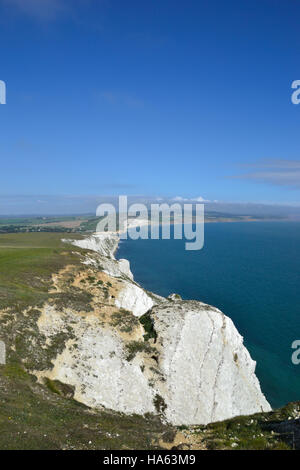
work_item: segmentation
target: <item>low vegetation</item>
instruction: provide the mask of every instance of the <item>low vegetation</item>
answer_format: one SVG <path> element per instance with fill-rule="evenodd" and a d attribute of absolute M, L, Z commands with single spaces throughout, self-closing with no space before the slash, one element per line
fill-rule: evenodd
<path fill-rule="evenodd" d="M 30 305 L 37 305 L 49 298 L 49 290 L 51 286 L 52 279 L 52 275 L 69 264 L 80 265 L 80 254 L 86 251 L 78 249 L 75 254 L 72 245 L 61 242 L 61 235 L 57 233 L 22 233 L 20 234 L 10 234 L 0 235 L 0 309 L 12 306 L 20 311 Z M 72 234 L 72 238 L 82 237 L 81 236 Z"/>
<path fill-rule="evenodd" d="M 195 426 L 191 432 L 196 436 L 201 439 L 208 449 L 263 450 L 287 450 L 300 448 L 300 431 L 299 426 L 300 406 L 300 402 L 292 403 L 280 409 L 266 413 L 260 413 L 250 416 L 246 416 L 238 417 L 224 421 L 210 424 L 206 426 Z"/>
<path fill-rule="evenodd" d="M 111 317 L 112 323 L 111 321 L 112 326 L 117 327 L 118 327 L 121 332 L 128 333 L 132 332 L 139 324 L 139 322 L 137 318 L 130 312 L 125 309 L 121 308 L 120 309 L 112 314 Z"/>
<path fill-rule="evenodd" d="M 19 370 L 0 365 L 0 449 L 18 450 L 23 449 L 102 449 L 106 450 L 123 449 L 160 449 L 159 440 L 171 428 L 161 423 L 159 419 L 150 415 L 144 417 L 135 415 L 129 416 L 109 411 L 96 412 L 70 398 L 65 398 L 66 391 L 61 391 L 60 385 L 55 382 L 50 382 L 43 386 L 35 383 L 31 377 Z"/>
<path fill-rule="evenodd" d="M 152 349 L 149 343 L 141 341 L 132 341 L 126 344 L 127 354 L 126 358 L 128 362 L 129 361 L 133 360 L 137 353 L 141 352 L 145 352 L 149 354 L 153 353 L 152 352 Z"/>
<path fill-rule="evenodd" d="M 142 324 L 145 331 L 144 340 L 147 341 L 152 338 L 154 339 L 154 342 L 156 342 L 157 336 L 157 334 L 154 328 L 154 324 L 150 314 L 151 313 L 147 312 L 139 318 L 140 323 Z"/>

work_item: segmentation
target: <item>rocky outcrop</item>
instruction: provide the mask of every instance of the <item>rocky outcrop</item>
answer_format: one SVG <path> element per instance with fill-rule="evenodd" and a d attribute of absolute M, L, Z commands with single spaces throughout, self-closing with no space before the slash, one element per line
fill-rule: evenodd
<path fill-rule="evenodd" d="M 113 233 L 109 232 L 101 233 L 100 232 L 94 234 L 91 236 L 81 240 L 75 240 L 72 242 L 74 246 L 76 246 L 90 250 L 94 251 L 108 258 L 114 258 L 114 253 L 118 247 L 119 239 L 117 233 Z M 65 240 L 63 241 L 69 242 L 69 240 Z"/>
<path fill-rule="evenodd" d="M 258 380 L 255 374 L 255 363 L 251 358 L 249 353 L 243 344 L 243 339 L 236 329 L 232 321 L 217 309 L 200 302 L 176 300 L 153 308 L 150 315 L 157 337 L 157 347 L 160 351 L 159 362 L 160 369 L 165 379 L 160 392 L 166 404 L 165 415 L 168 420 L 174 424 L 192 424 L 199 423 L 206 424 L 212 422 L 226 419 L 233 416 L 270 410 L 270 406 L 261 392 Z"/>
<path fill-rule="evenodd" d="M 130 311 L 134 315 L 139 317 L 151 309 L 154 303 L 151 297 L 147 295 L 145 291 L 135 284 L 126 282 L 123 288 L 120 292 L 116 300 L 115 305 L 120 308 L 123 308 Z"/>
<path fill-rule="evenodd" d="M 40 331 L 51 340 L 59 333 L 72 325 L 72 332 L 64 350 L 56 358 L 53 362 L 54 366 L 52 370 L 35 374 L 39 377 L 45 377 L 71 385 L 75 388 L 74 398 L 79 401 L 91 407 L 103 407 L 131 414 L 133 413 L 142 414 L 155 411 L 153 403 L 154 393 L 141 370 L 142 360 L 138 360 L 133 363 L 126 360 L 126 350 L 124 341 L 117 331 L 112 328 L 104 327 L 96 316 L 90 315 L 85 318 L 81 318 L 70 311 L 63 316 L 52 307 L 46 306 L 42 313 L 39 322 Z"/>
<path fill-rule="evenodd" d="M 60 311 L 54 306 L 44 305 L 38 323 L 40 331 L 50 345 L 62 330 L 67 335 L 65 346 L 52 362 L 53 368 L 34 372 L 41 382 L 46 378 L 59 381 L 74 387 L 74 399 L 94 408 L 104 407 L 130 414 L 156 413 L 172 424 L 205 424 L 241 415 L 270 410 L 270 406 L 261 391 L 255 372 L 255 365 L 243 343 L 243 339 L 236 329 L 232 321 L 216 308 L 196 301 L 183 301 L 176 293 L 165 299 L 147 292 L 134 282 L 128 261 L 114 259 L 118 240 L 115 234 L 95 234 L 84 240 L 75 240 L 73 244 L 92 251 L 87 252 L 84 261 L 88 273 L 72 273 L 73 285 L 86 289 L 94 298 L 91 311 L 82 313 L 66 308 Z"/>

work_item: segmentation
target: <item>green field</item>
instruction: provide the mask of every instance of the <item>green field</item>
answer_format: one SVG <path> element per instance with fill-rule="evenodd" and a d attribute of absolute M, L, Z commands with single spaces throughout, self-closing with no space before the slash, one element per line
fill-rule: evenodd
<path fill-rule="evenodd" d="M 36 232 L 44 232 L 75 233 L 95 231 L 100 218 L 93 216 L 89 215 L 73 216 L 60 216 L 52 217 L 48 216 L 32 217 L 0 217 L 0 233 L 13 233 Z"/>
<path fill-rule="evenodd" d="M 60 216 L 54 217 L 44 217 L 40 216 L 42 217 L 0 217 L 0 228 L 2 224 L 3 225 L 19 225 L 17 226 L 23 225 L 21 226 L 27 225 L 27 226 L 31 225 L 35 225 L 49 223 L 54 223 L 64 221 L 73 221 L 78 219 L 81 217 L 74 216 L 58 217 Z M 81 218 L 84 219 L 84 217 Z"/>
<path fill-rule="evenodd" d="M 37 304 L 48 296 L 48 291 L 52 274 L 57 272 L 67 264 L 79 264 L 79 256 L 72 254 L 72 245 L 61 242 L 62 234 L 56 233 L 21 233 L 19 234 L 0 234 L 0 308 L 2 308 L 14 305 L 15 308 L 22 308 L 31 303 Z M 78 234 L 72 234 L 71 239 L 82 237 Z"/>

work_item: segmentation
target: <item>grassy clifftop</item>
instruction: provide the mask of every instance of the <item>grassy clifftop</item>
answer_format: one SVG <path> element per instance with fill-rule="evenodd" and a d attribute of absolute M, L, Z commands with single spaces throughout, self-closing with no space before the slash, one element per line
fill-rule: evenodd
<path fill-rule="evenodd" d="M 65 266 L 69 264 L 80 264 L 80 254 L 83 250 L 78 249 L 76 255 L 72 246 L 61 241 L 62 234 L 56 233 L 21 233 L 19 234 L 10 234 L 0 235 L 0 308 L 12 307 L 20 309 L 32 304 L 36 304 L 48 297 L 48 292 L 51 285 L 52 274 L 57 272 Z M 81 235 L 72 234 L 72 239 L 81 237 Z"/>

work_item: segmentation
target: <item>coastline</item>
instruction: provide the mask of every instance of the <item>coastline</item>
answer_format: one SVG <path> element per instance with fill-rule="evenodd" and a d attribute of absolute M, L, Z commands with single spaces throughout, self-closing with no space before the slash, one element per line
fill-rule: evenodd
<path fill-rule="evenodd" d="M 88 255 L 85 262 L 94 277 L 99 269 L 111 278 L 109 282 L 114 290 L 112 302 L 120 311 L 120 315 L 133 315 L 142 326 L 132 335 L 119 337 L 127 349 L 138 343 L 138 353 L 134 353 L 132 362 L 127 363 L 121 350 L 125 347 L 120 343 L 118 357 L 120 364 L 117 368 L 109 366 L 109 374 L 119 374 L 119 367 L 125 370 L 128 377 L 134 375 L 135 388 L 140 389 L 135 398 L 134 405 L 128 403 L 128 398 L 115 398 L 110 390 L 108 398 L 111 407 L 117 411 L 138 413 L 155 412 L 152 405 L 159 399 L 163 406 L 163 415 L 167 422 L 177 425 L 205 424 L 231 418 L 238 415 L 248 415 L 262 410 L 270 412 L 271 408 L 262 392 L 258 379 L 255 374 L 256 365 L 243 343 L 243 338 L 237 330 L 231 319 L 215 307 L 197 300 L 182 300 L 179 294 L 172 294 L 167 297 L 162 297 L 145 289 L 134 280 L 128 259 L 115 259 L 116 251 L 119 245 L 119 233 L 101 232 L 79 241 L 73 241 L 74 245 L 96 252 L 94 256 Z M 86 378 L 86 391 L 84 395 L 80 394 L 80 401 L 89 405 L 92 399 L 100 404 L 103 393 L 101 387 L 97 393 Z M 77 384 L 79 388 L 86 371 L 81 371 L 80 382 L 77 377 L 71 385 Z M 127 385 L 132 387 L 132 379 L 128 378 L 129 382 L 121 393 L 125 393 Z M 189 383 L 189 394 L 186 393 L 186 383 Z M 103 357 L 103 361 L 109 363 L 111 359 Z M 119 335 L 113 328 L 112 335 Z M 118 395 L 119 390 L 114 390 L 113 394 Z M 104 351 L 100 349 L 101 355 L 105 356 Z M 114 286 L 117 281 L 118 291 Z"/>
<path fill-rule="evenodd" d="M 172 292 L 177 292 L 185 299 L 195 299 L 216 306 L 232 319 L 244 337 L 252 357 L 258 362 L 258 375 L 264 392 L 274 408 L 278 408 L 286 403 L 297 400 L 299 396 L 298 368 L 291 361 L 291 345 L 297 331 L 297 308 L 299 297 L 296 286 L 299 273 L 297 266 L 299 262 L 299 241 L 300 224 L 286 221 L 275 222 L 270 223 L 241 224 L 211 224 L 206 227 L 206 249 L 192 256 L 184 251 L 182 242 L 149 242 L 140 240 L 137 244 L 130 240 L 125 244 L 119 246 L 116 257 L 129 259 L 136 279 L 143 287 L 166 297 Z M 261 331 L 271 332 L 265 339 L 261 339 Z M 271 367 L 272 356 L 277 358 Z M 168 273 L 167 265 L 171 268 Z"/>

